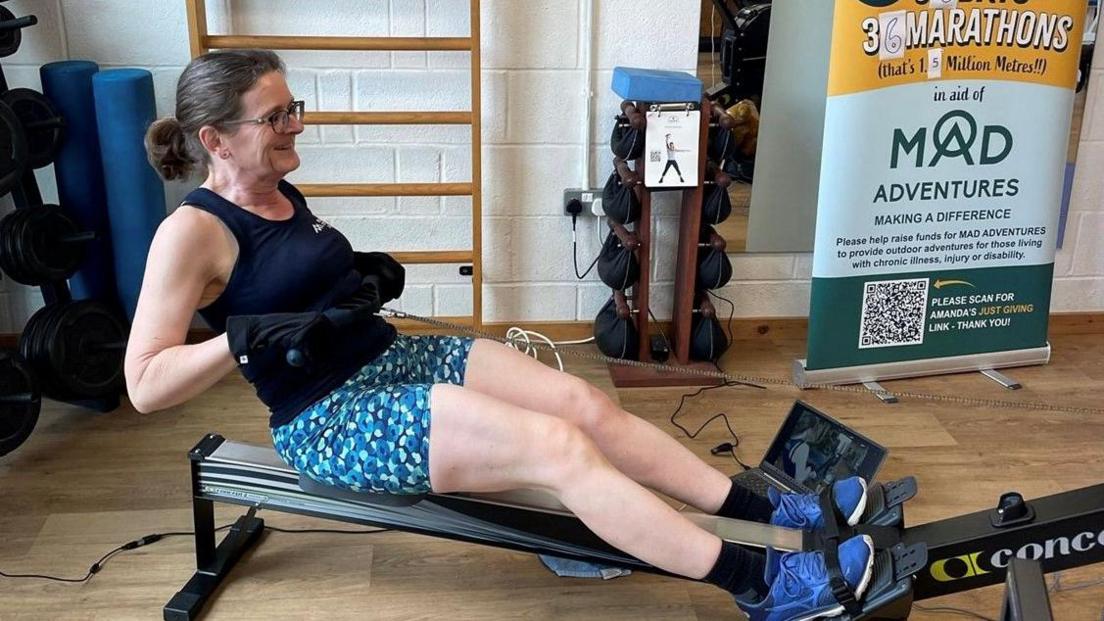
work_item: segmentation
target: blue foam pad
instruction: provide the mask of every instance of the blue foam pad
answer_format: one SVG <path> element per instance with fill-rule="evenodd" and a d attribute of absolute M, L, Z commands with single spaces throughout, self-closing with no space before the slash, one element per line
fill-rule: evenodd
<path fill-rule="evenodd" d="M 697 78 L 684 72 L 624 67 L 614 67 L 611 89 L 623 99 L 641 102 L 701 102 L 704 84 Z"/>
<path fill-rule="evenodd" d="M 44 95 L 48 98 L 65 121 L 63 140 L 54 164 L 59 203 L 83 230 L 96 231 L 97 239 L 87 243 L 84 262 L 69 282 L 73 299 L 95 299 L 114 306 L 118 303 L 115 283 L 109 224 L 92 87 L 92 76 L 99 71 L 98 65 L 90 61 L 63 61 L 43 65 L 39 71 Z"/>
<path fill-rule="evenodd" d="M 144 144 L 144 134 L 156 116 L 152 73 L 138 69 L 115 69 L 98 72 L 92 79 L 101 155 L 114 253 L 115 274 L 119 298 L 128 317 L 132 320 L 140 290 L 148 251 L 156 229 L 165 216 L 165 195 L 163 182 L 148 162 Z"/>

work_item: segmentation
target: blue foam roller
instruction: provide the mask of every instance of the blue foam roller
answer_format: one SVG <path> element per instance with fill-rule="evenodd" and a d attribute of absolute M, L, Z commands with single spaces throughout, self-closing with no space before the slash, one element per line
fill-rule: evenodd
<path fill-rule="evenodd" d="M 611 85 L 612 90 L 623 99 L 642 102 L 700 102 L 702 98 L 702 81 L 686 72 L 626 67 L 614 67 Z"/>
<path fill-rule="evenodd" d="M 92 76 L 99 71 L 98 65 L 90 61 L 63 61 L 44 65 L 39 69 L 44 94 L 65 120 L 63 139 L 54 164 L 59 203 L 83 230 L 95 231 L 98 237 L 85 245 L 85 261 L 69 281 L 73 299 L 93 299 L 116 305 L 117 299 L 108 216 L 92 87 Z"/>
<path fill-rule="evenodd" d="M 138 69 L 114 69 L 99 72 L 92 77 L 92 83 L 112 241 L 117 291 L 124 311 L 132 321 L 140 290 L 147 256 L 156 229 L 165 216 L 165 195 L 163 182 L 148 162 L 144 146 L 144 134 L 156 116 L 152 73 Z"/>

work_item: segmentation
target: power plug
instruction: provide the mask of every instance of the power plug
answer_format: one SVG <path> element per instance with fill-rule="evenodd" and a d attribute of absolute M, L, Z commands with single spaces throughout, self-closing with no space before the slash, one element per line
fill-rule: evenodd
<path fill-rule="evenodd" d="M 565 215 L 574 216 L 580 216 L 593 215 L 604 216 L 601 205 L 603 190 L 601 187 L 595 189 L 568 189 L 564 190 L 563 202 Z"/>

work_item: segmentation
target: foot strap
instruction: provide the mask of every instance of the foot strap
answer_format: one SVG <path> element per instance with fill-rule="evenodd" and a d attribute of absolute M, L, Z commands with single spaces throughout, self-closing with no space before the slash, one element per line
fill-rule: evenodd
<path fill-rule="evenodd" d="M 840 566 L 838 552 L 838 539 L 826 540 L 826 545 L 823 552 L 829 579 L 829 585 L 835 598 L 851 616 L 857 616 L 863 609 L 854 592 L 847 584 Z"/>
<path fill-rule="evenodd" d="M 821 545 L 829 580 L 829 585 L 835 598 L 851 616 L 857 616 L 863 609 L 854 592 L 847 584 L 840 566 L 838 551 L 841 540 L 841 523 L 846 524 L 845 520 L 836 508 L 832 496 L 832 485 L 820 494 L 819 500 L 824 526 L 821 532 Z"/>

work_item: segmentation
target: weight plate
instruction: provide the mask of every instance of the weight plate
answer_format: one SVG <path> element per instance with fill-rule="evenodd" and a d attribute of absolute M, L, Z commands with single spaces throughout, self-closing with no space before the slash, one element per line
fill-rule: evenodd
<path fill-rule="evenodd" d="M 28 259 L 25 240 L 27 239 L 30 229 L 29 223 L 36 215 L 36 208 L 32 207 L 19 210 L 22 216 L 15 222 L 12 235 L 11 242 L 18 271 L 21 275 L 25 283 L 34 286 L 40 286 L 49 282 L 48 280 L 43 278 L 42 274 L 36 271 L 35 267 Z"/>
<path fill-rule="evenodd" d="M 7 104 L 14 113 L 22 125 L 25 138 L 27 152 L 26 165 L 35 169 L 46 166 L 53 162 L 63 138 L 64 119 L 60 116 L 47 98 L 37 91 L 27 88 L 14 88 L 0 95 L 0 100 Z"/>
<path fill-rule="evenodd" d="M 119 393 L 124 383 L 123 367 L 126 339 L 126 326 L 119 316 L 103 304 L 92 301 L 80 301 L 66 305 L 52 319 L 47 340 L 50 364 L 53 371 L 51 379 L 61 391 L 81 397 L 102 397 Z"/>
<path fill-rule="evenodd" d="M 5 217 L 0 224 L 0 265 L 15 281 L 32 286 L 39 286 L 69 278 L 78 268 L 83 261 L 86 244 L 77 237 L 81 234 L 78 224 L 57 205 L 46 204 L 20 209 Z"/>
<path fill-rule="evenodd" d="M 15 54 L 19 49 L 21 42 L 21 28 L 14 28 L 9 30 L 0 31 L 0 57 L 6 57 Z M 17 20 L 11 11 L 0 5 L 0 22 L 7 22 Z"/>
<path fill-rule="evenodd" d="M 28 149 L 25 134 L 18 117 L 7 105 L 0 102 L 0 195 L 7 194 L 20 180 L 27 167 Z"/>
<path fill-rule="evenodd" d="M 47 204 L 27 209 L 31 212 L 23 227 L 23 235 L 17 239 L 27 273 L 34 279 L 44 283 L 67 279 L 76 271 L 83 259 L 84 243 L 65 240 L 80 233 L 77 223 L 66 215 L 58 205 Z"/>
<path fill-rule="evenodd" d="M 4 216 L 0 221 L 0 268 L 11 277 L 12 267 L 14 262 L 11 256 L 6 250 L 6 246 L 5 242 L 8 238 L 8 232 L 11 227 L 12 220 L 16 212 L 12 212 Z"/>
<path fill-rule="evenodd" d="M 45 360 L 42 335 L 52 315 L 56 312 L 61 304 L 49 304 L 36 311 L 29 319 L 20 338 L 20 354 L 25 358 L 38 379 L 42 393 L 51 396 L 56 396 L 50 386 L 50 369 Z"/>
<path fill-rule="evenodd" d="M 30 349 L 28 359 L 38 379 L 42 393 L 56 399 L 62 399 L 68 396 L 57 388 L 53 370 L 50 363 L 47 338 L 51 325 L 59 311 L 69 303 L 63 304 L 50 304 L 44 307 L 31 318 L 34 322 L 29 333 Z"/>
<path fill-rule="evenodd" d="M 25 221 L 29 214 L 27 209 L 18 209 L 5 218 L 6 225 L 0 233 L 0 254 L 3 260 L 3 268 L 13 280 L 22 284 L 33 286 L 41 284 L 27 272 L 26 265 L 22 255 L 18 241 Z"/>
<path fill-rule="evenodd" d="M 34 313 L 27 321 L 19 338 L 19 352 L 21 356 L 31 364 L 33 357 L 32 353 L 33 349 L 34 332 L 41 319 L 45 306 Z"/>
<path fill-rule="evenodd" d="M 36 360 L 35 368 L 43 393 L 57 400 L 66 400 L 74 397 L 73 393 L 66 389 L 60 378 L 60 372 L 54 362 L 52 348 L 56 338 L 58 321 L 63 313 L 75 303 L 72 302 L 50 304 L 36 336 L 37 343 Z"/>
<path fill-rule="evenodd" d="M 6 455 L 17 448 L 29 437 L 37 422 L 41 406 L 41 398 L 31 370 L 22 357 L 15 352 L 0 352 L 0 456 Z"/>
<path fill-rule="evenodd" d="M 23 240 L 27 235 L 27 224 L 35 212 L 32 208 L 19 209 L 20 217 L 14 222 L 11 242 L 18 271 L 26 283 L 35 286 L 45 283 L 35 275 L 33 269 L 27 263 Z"/>

